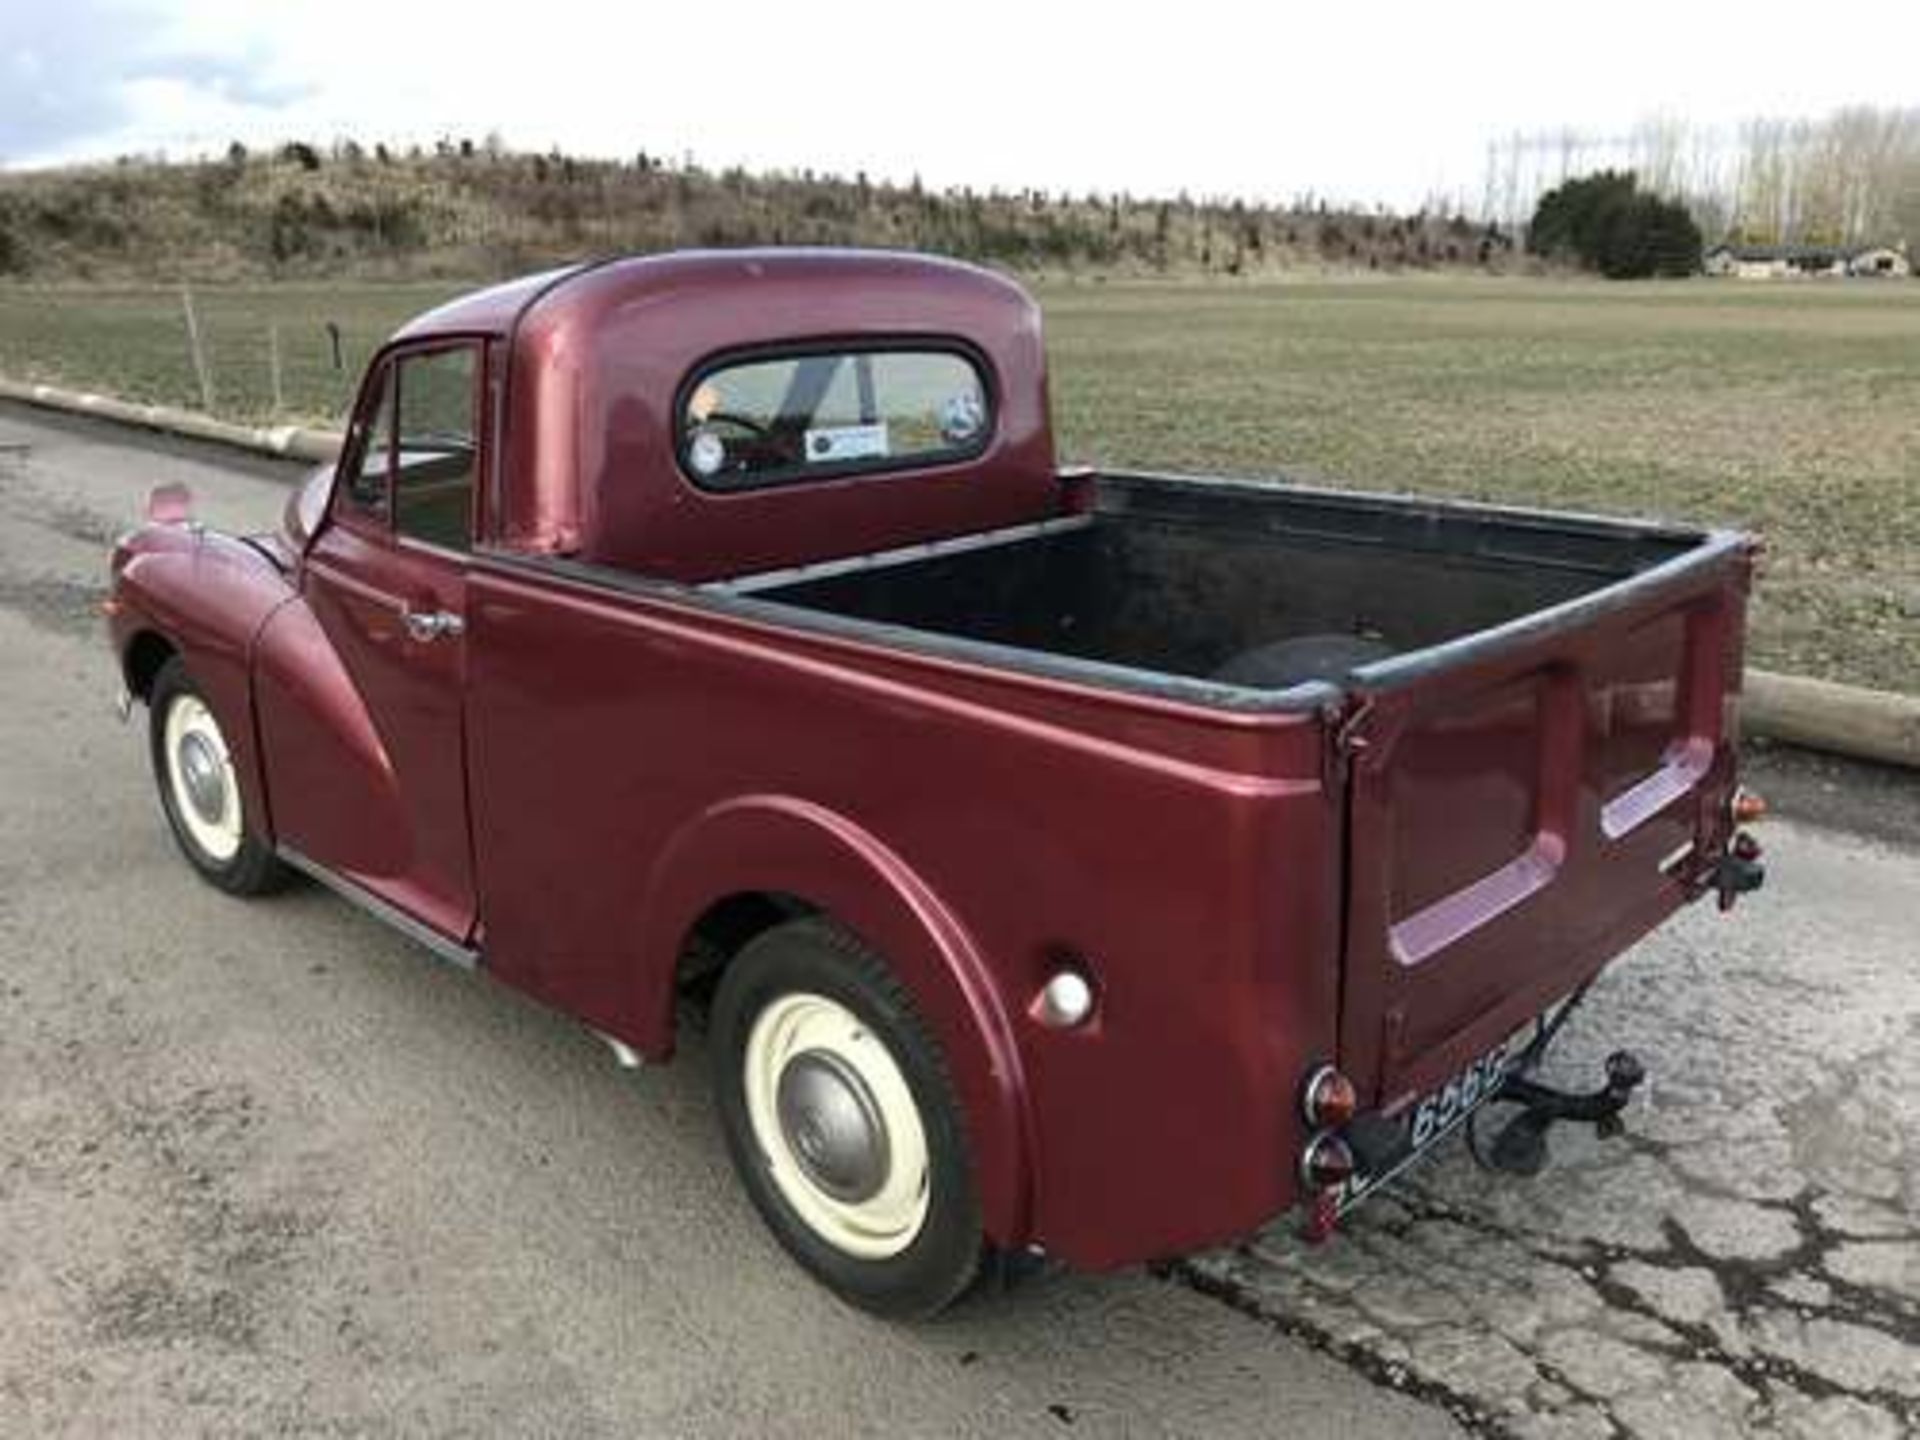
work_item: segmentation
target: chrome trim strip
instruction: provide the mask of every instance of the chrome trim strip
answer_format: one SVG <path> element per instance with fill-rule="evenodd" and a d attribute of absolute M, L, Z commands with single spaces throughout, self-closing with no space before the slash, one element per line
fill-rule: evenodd
<path fill-rule="evenodd" d="M 305 856 L 291 846 L 281 845 L 276 847 L 279 858 L 289 865 L 426 948 L 438 959 L 467 971 L 477 970 L 483 962 L 478 950 L 454 941 L 352 880 Z"/>
<path fill-rule="evenodd" d="M 617 1065 L 624 1070 L 637 1070 L 644 1067 L 645 1059 L 639 1052 L 625 1042 L 599 1029 L 588 1026 L 589 1032 L 610 1048 Z"/>
<path fill-rule="evenodd" d="M 856 556 L 801 565 L 702 584 L 698 589 L 721 594 L 742 595 L 777 587 L 921 561 L 1087 528 L 1095 519 L 1088 513 L 896 548 Z"/>

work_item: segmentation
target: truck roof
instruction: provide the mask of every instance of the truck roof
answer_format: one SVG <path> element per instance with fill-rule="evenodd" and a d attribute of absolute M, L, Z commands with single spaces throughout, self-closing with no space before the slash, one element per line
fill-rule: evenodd
<path fill-rule="evenodd" d="M 397 339 L 483 334 L 505 339 L 504 446 L 496 458 L 491 503 L 502 541 L 519 551 L 570 555 L 665 578 L 697 581 L 1042 519 L 1058 510 L 1039 308 L 1013 280 L 963 262 L 904 252 L 814 248 L 684 251 L 613 259 L 536 274 L 454 300 L 406 325 Z M 945 338 L 961 341 L 982 360 L 995 400 L 994 435 L 979 455 L 902 475 L 818 480 L 754 494 L 705 494 L 681 473 L 676 451 L 675 400 L 691 373 L 717 356 L 766 348 Z"/>
<path fill-rule="evenodd" d="M 610 301 L 637 302 L 662 293 L 737 287 L 744 283 L 857 285 L 863 282 L 910 281 L 977 296 L 981 302 L 1031 304 L 1015 284 L 978 266 L 916 252 L 818 247 L 764 247 L 716 250 L 690 250 L 612 257 L 563 266 L 524 276 L 457 297 L 409 321 L 394 338 L 416 340 L 443 334 L 509 334 L 523 315 L 537 306 L 547 322 L 587 317 Z"/>
<path fill-rule="evenodd" d="M 587 267 L 576 263 L 521 277 L 459 296 L 410 320 L 392 337 L 397 340 L 413 340 L 443 335 L 508 334 L 517 318 L 536 296 Z"/>

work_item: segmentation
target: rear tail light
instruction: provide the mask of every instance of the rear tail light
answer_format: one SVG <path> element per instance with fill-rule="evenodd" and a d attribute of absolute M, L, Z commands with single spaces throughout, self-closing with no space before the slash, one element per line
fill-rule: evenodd
<path fill-rule="evenodd" d="M 1308 1126 L 1314 1130 L 1337 1129 L 1347 1124 L 1357 1112 L 1357 1092 L 1352 1082 L 1332 1065 L 1322 1065 L 1310 1075 L 1302 1091 L 1302 1112 Z"/>
<path fill-rule="evenodd" d="M 1765 818 L 1768 813 L 1768 806 L 1763 797 L 1744 788 L 1736 791 L 1730 803 L 1729 812 L 1735 826 L 1751 824 Z"/>
<path fill-rule="evenodd" d="M 1320 1134 L 1310 1141 L 1302 1155 L 1301 1174 L 1306 1185 L 1315 1190 L 1330 1190 L 1343 1184 L 1352 1177 L 1355 1169 L 1355 1158 L 1347 1142 L 1337 1134 Z"/>

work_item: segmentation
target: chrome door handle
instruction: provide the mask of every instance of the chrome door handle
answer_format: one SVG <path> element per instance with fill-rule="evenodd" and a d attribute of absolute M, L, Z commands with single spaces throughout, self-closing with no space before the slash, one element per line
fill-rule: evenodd
<path fill-rule="evenodd" d="M 445 636 L 459 637 L 464 631 L 464 619 L 457 614 L 446 611 L 417 611 L 402 607 L 401 619 L 410 638 L 423 644 Z"/>

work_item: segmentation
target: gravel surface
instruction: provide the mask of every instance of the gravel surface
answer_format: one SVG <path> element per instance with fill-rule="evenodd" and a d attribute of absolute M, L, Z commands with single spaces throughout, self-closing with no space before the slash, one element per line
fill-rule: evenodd
<path fill-rule="evenodd" d="M 115 679 L 93 614 L 106 544 L 154 482 L 188 479 L 211 523 L 264 526 L 285 500 L 287 469 L 0 408 L 0 1005 L 0 1433 L 1044 1434 L 1673 1436 L 1914 1434 L 1920 1427 L 1920 871 L 1907 818 L 1920 811 L 1913 777 L 1784 760 L 1769 887 L 1727 919 L 1696 907 L 1611 970 L 1553 1058 L 1554 1073 L 1582 1082 L 1609 1048 L 1632 1045 L 1653 1071 L 1623 1139 L 1556 1131 L 1554 1165 L 1531 1183 L 1481 1173 L 1458 1141 L 1314 1250 L 1281 1223 L 1242 1246 L 1138 1274 L 1041 1277 L 914 1330 L 851 1313 L 802 1278 L 763 1233 L 726 1169 L 696 1041 L 677 1065 L 626 1076 L 576 1026 L 478 978 L 456 973 L 315 887 L 244 905 L 199 884 L 173 852 L 151 797 L 140 733 L 108 715 Z M 1853 834 L 1828 827 L 1857 810 L 1882 819 Z"/>

